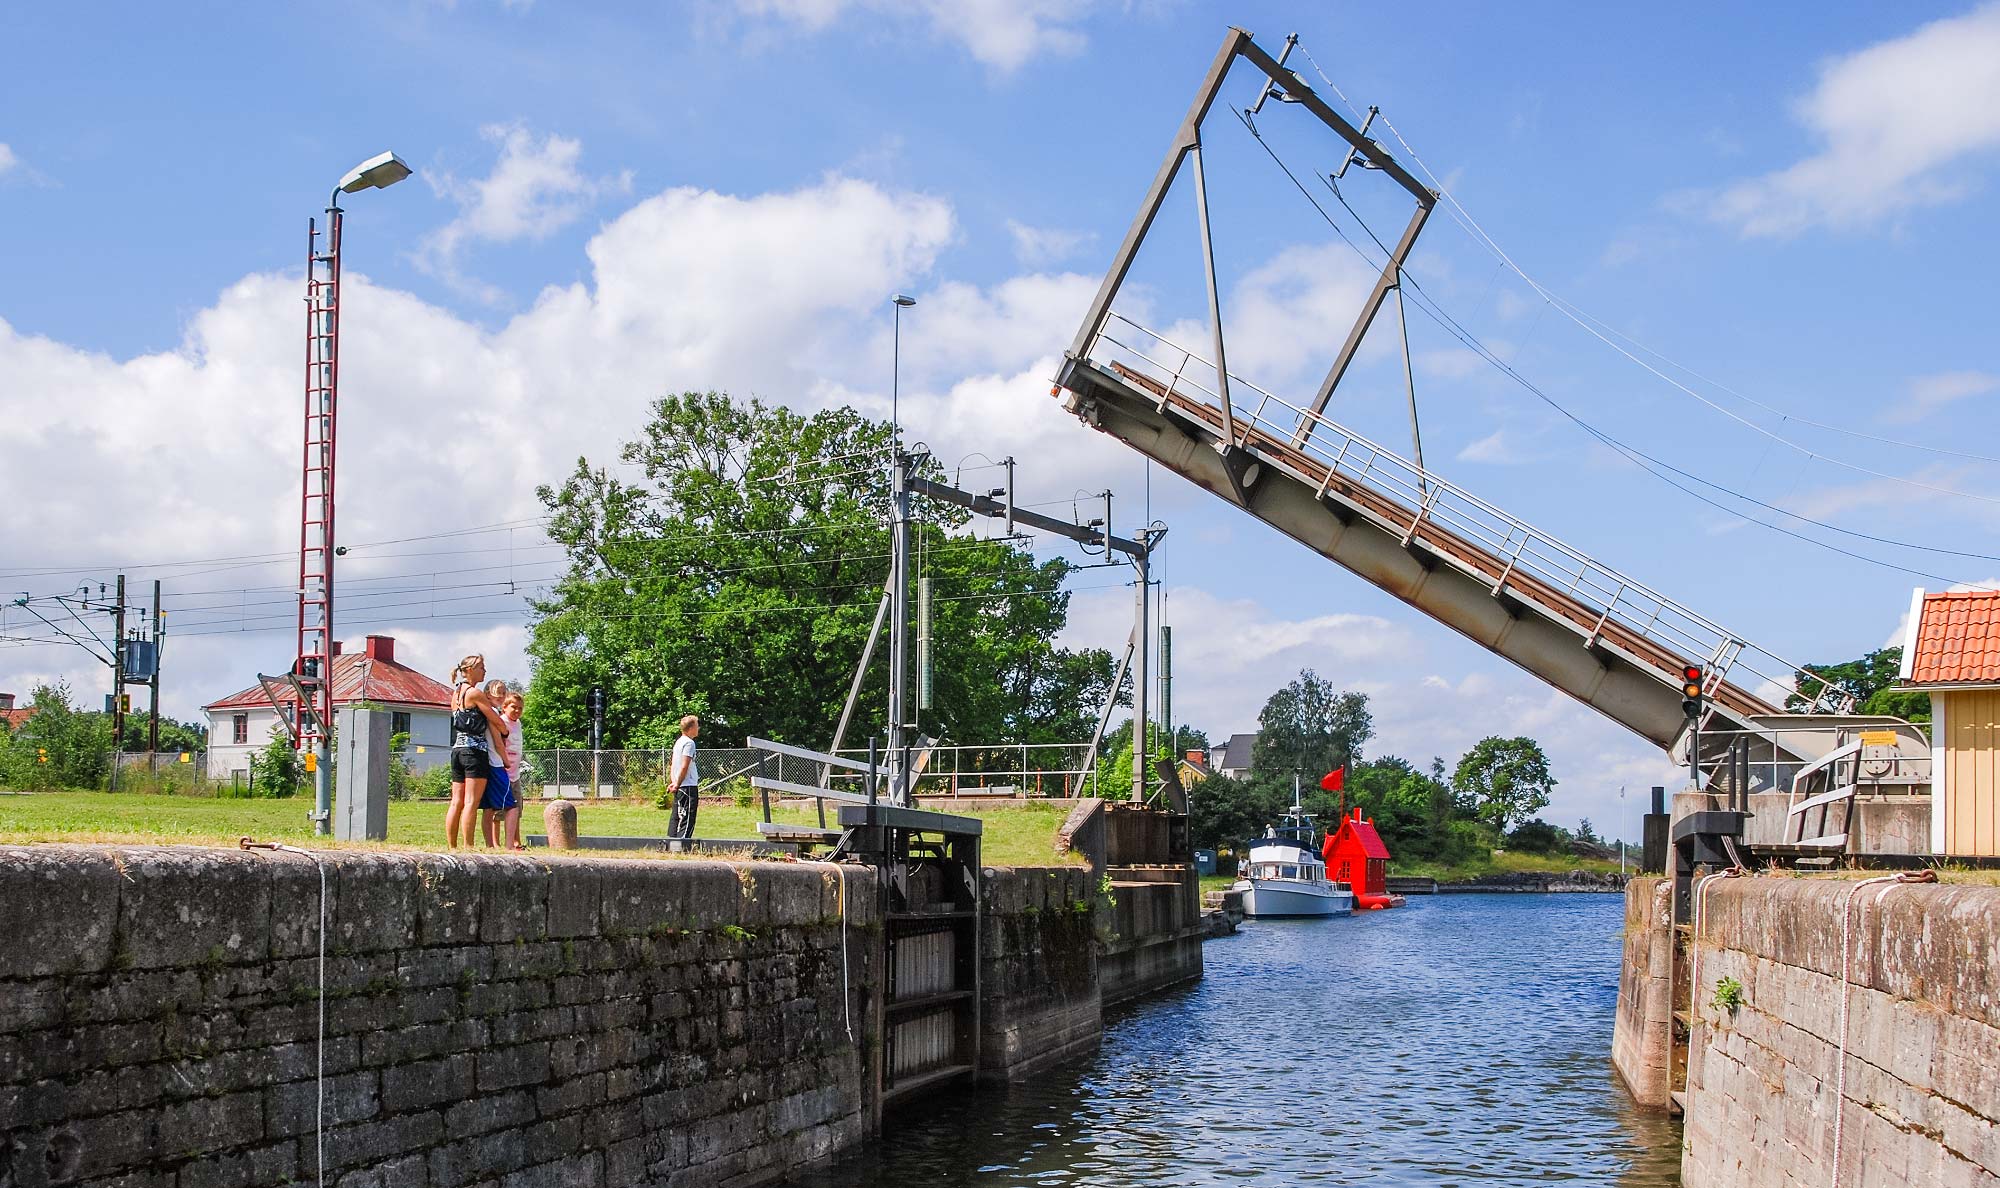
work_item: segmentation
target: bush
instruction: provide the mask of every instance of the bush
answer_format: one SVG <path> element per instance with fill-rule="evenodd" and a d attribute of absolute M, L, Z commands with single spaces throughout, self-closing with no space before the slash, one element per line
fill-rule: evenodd
<path fill-rule="evenodd" d="M 407 757 L 410 740 L 408 732 L 396 732 L 390 737 L 390 756 L 388 770 L 387 797 L 392 801 L 408 801 L 414 792 L 414 778 Z"/>
<path fill-rule="evenodd" d="M 1534 819 L 1520 825 L 1509 834 L 1507 838 L 1509 848 L 1517 851 L 1556 856 L 1567 855 L 1570 838 L 1566 830 L 1538 819 Z"/>
<path fill-rule="evenodd" d="M 451 788 L 451 773 L 448 765 L 441 764 L 414 776 L 411 781 L 411 789 L 416 797 L 424 799 L 449 799 Z"/>

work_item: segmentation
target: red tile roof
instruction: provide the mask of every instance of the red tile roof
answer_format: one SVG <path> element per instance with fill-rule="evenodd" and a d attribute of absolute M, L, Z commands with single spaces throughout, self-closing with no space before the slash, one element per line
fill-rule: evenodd
<path fill-rule="evenodd" d="M 344 653 L 334 658 L 333 701 L 336 706 L 366 701 L 388 705 L 449 708 L 451 691 L 449 687 L 399 663 L 370 656 L 365 653 Z M 253 686 L 205 706 L 206 710 L 269 707 L 272 703 L 260 684 Z M 295 702 L 296 698 L 289 687 L 280 687 L 279 700 L 285 703 Z"/>
<path fill-rule="evenodd" d="M 36 707 L 31 705 L 14 709 L 0 710 L 0 720 L 4 722 L 9 733 L 18 731 L 36 712 Z"/>
<path fill-rule="evenodd" d="M 2000 683 L 2000 590 L 1925 593 L 1921 605 L 1907 684 Z"/>

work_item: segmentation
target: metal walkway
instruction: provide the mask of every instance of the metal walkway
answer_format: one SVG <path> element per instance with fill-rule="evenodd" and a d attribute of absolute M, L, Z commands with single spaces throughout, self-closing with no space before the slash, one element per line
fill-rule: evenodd
<path fill-rule="evenodd" d="M 1707 673 L 1711 729 L 1767 731 L 1795 681 L 1798 667 L 1322 415 L 1318 417 L 1232 374 L 1234 441 L 1224 438 L 1224 416 L 1214 396 L 1212 363 L 1113 312 L 1080 356 L 1069 355 L 1057 380 L 1071 413 L 1231 502 L 1370 582 L 1670 751 L 1686 729 L 1680 686 L 1682 665 L 1699 663 Z M 1844 716 L 1852 703 L 1826 694 L 1812 712 Z M 1817 759 L 1820 745 L 1783 746 L 1795 762 Z"/>

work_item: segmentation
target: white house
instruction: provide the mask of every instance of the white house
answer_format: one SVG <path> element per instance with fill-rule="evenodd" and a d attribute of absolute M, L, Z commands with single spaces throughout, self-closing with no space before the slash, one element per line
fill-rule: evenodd
<path fill-rule="evenodd" d="M 1249 775 L 1251 767 L 1251 754 L 1257 738 L 1257 732 L 1233 734 L 1224 744 L 1211 747 L 1208 756 L 1210 770 L 1233 779 L 1241 779 Z"/>
<path fill-rule="evenodd" d="M 450 688 L 395 661 L 393 636 L 368 635 L 362 653 L 345 652 L 339 642 L 334 643 L 333 702 L 335 709 L 365 701 L 391 712 L 393 732 L 410 734 L 410 765 L 419 771 L 447 760 L 450 743 Z M 289 688 L 279 689 L 280 702 L 275 706 L 260 684 L 255 685 L 205 706 L 209 727 L 208 772 L 211 779 L 228 780 L 234 775 L 247 779 L 251 756 L 269 744 L 274 727 L 284 732 L 280 715 L 288 722 L 296 712 L 296 699 Z"/>

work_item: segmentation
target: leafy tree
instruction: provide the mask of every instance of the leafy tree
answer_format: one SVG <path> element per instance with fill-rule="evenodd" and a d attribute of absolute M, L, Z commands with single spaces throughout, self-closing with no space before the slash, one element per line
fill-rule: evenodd
<path fill-rule="evenodd" d="M 1795 676 L 1797 691 L 1786 698 L 1786 709 L 1804 712 L 1810 705 L 1808 694 L 1816 694 L 1827 684 L 1853 695 L 1858 713 L 1896 716 L 1913 723 L 1928 724 L 1931 719 L 1929 697 L 1924 693 L 1892 692 L 1899 677 L 1902 649 L 1899 645 L 1874 650 L 1857 659 L 1835 663 L 1810 665 Z"/>
<path fill-rule="evenodd" d="M 889 426 L 842 407 L 805 415 L 709 391 L 656 400 L 648 424 L 619 454 L 636 479 L 581 459 L 566 482 L 537 491 L 550 514 L 549 534 L 568 551 L 569 571 L 537 609 L 528 651 L 535 665 L 523 715 L 530 747 L 576 746 L 588 739 L 586 692 L 595 684 L 607 690 L 606 735 L 610 746 L 669 746 L 684 712 L 703 715 L 705 740 L 727 746 L 752 733 L 823 747 L 829 740 L 880 598 L 889 563 Z M 912 575 L 931 579 L 933 705 L 919 723 L 931 736 L 995 743 L 1075 741 L 1092 729 L 1114 670 L 1108 651 L 1059 649 L 1052 641 L 1066 622 L 1065 561 L 1040 562 L 1015 544 L 956 535 L 965 514 L 916 498 Z M 885 735 L 886 648 L 879 648 L 847 741 Z"/>
<path fill-rule="evenodd" d="M 163 715 L 160 720 L 159 747 L 160 752 L 199 751 L 206 749 L 208 732 L 206 727 L 195 723 L 179 721 Z M 150 739 L 149 725 L 150 712 L 140 710 L 128 715 L 124 721 L 123 749 L 128 752 L 141 752 L 145 750 Z"/>
<path fill-rule="evenodd" d="M 1287 788 L 1291 773 L 1300 773 L 1311 783 L 1336 767 L 1351 767 L 1362 759 L 1362 747 L 1372 735 L 1372 721 L 1366 693 L 1338 691 L 1332 684 L 1306 668 L 1298 678 L 1272 695 L 1260 714 L 1260 728 L 1252 755 L 1252 770 L 1271 779 L 1283 774 Z"/>
<path fill-rule="evenodd" d="M 1230 847 L 1259 835 L 1282 815 L 1290 801 L 1289 784 L 1281 791 L 1269 781 L 1239 780 L 1215 774 L 1199 784 L 1190 797 L 1190 834 L 1194 845 L 1201 847 Z"/>
<path fill-rule="evenodd" d="M 1599 845 L 1604 844 L 1604 840 L 1596 832 L 1591 822 L 1587 817 L 1580 821 L 1574 836 L 1578 841 L 1593 845 Z"/>
<path fill-rule="evenodd" d="M 387 789 L 388 800 L 403 801 L 411 799 L 414 792 L 414 780 L 407 754 L 410 743 L 409 731 L 394 732 L 390 738 Z"/>
<path fill-rule="evenodd" d="M 12 735 L 0 736 L 5 751 L 0 751 L 0 777 L 13 786 L 42 790 L 60 787 L 89 788 L 101 787 L 109 771 L 111 744 L 110 720 L 103 714 L 84 712 L 74 705 L 68 682 L 37 686 L 30 699 L 33 712 Z"/>
<path fill-rule="evenodd" d="M 1511 822 L 1531 816 L 1549 803 L 1549 793 L 1557 785 L 1550 773 L 1546 755 L 1535 741 L 1525 737 L 1505 738 L 1490 736 L 1481 740 L 1459 760 L 1451 782 L 1459 795 L 1477 803 L 1479 817 L 1504 834 Z"/>

